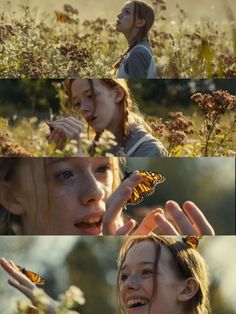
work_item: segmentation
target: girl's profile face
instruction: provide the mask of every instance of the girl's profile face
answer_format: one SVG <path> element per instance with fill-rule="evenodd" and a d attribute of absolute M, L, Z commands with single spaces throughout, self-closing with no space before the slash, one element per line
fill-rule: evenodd
<path fill-rule="evenodd" d="M 121 10 L 121 11 L 117 16 L 116 29 L 117 31 L 128 35 L 131 30 L 133 29 L 134 23 L 134 3 L 129 2 L 125 4 Z"/>
<path fill-rule="evenodd" d="M 135 243 L 127 253 L 120 275 L 120 298 L 126 314 L 170 314 L 177 313 L 178 299 L 178 291 L 180 290 L 182 281 L 177 276 L 172 256 L 168 249 L 162 246 L 158 263 L 158 269 L 155 269 L 154 265 L 156 256 L 156 248 L 153 242 L 146 240 Z M 154 292 L 154 282 L 156 279 L 156 288 Z"/>
<path fill-rule="evenodd" d="M 49 234 L 92 235 L 98 235 L 102 233 L 102 220 L 106 209 L 105 202 L 112 192 L 113 176 L 111 159 L 109 157 L 91 158 L 85 158 L 47 158 L 46 160 L 38 159 L 33 159 L 33 178 L 29 182 L 25 182 L 26 178 L 22 176 L 21 189 L 18 199 L 22 207 L 23 232 L 26 234 Z M 22 170 L 29 168 L 29 165 L 22 165 Z M 36 179 L 35 188 L 33 183 Z"/>
<path fill-rule="evenodd" d="M 100 132 L 105 129 L 112 130 L 117 127 L 118 120 L 120 120 L 116 118 L 119 117 L 119 105 L 117 104 L 121 99 L 117 99 L 117 95 L 116 91 L 107 87 L 98 80 L 93 80 L 94 91 L 96 104 L 94 102 L 93 95 L 88 80 L 84 79 L 75 79 L 71 86 L 72 101 L 75 107 L 79 108 L 80 112 L 83 117 L 87 122 L 96 132 Z"/>

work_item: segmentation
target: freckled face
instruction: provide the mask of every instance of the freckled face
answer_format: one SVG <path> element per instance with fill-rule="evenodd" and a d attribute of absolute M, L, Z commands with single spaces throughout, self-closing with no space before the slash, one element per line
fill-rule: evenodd
<path fill-rule="evenodd" d="M 83 117 L 87 122 L 96 132 L 100 132 L 106 129 L 113 132 L 118 126 L 120 114 L 120 107 L 116 99 L 116 92 L 114 89 L 110 89 L 98 80 L 93 80 L 94 89 L 96 105 L 95 105 L 93 100 L 92 93 L 89 83 L 87 79 L 75 79 L 71 86 L 72 100 L 75 107 L 79 108 L 80 112 Z"/>
<path fill-rule="evenodd" d="M 45 163 L 47 175 L 45 175 L 42 158 L 34 160 L 34 164 L 35 174 L 38 173 L 36 185 L 37 193 L 38 197 L 36 202 L 35 193 L 32 193 L 33 186 L 28 186 L 28 194 L 26 190 L 21 199 L 25 212 L 22 217 L 23 221 L 25 234 L 45 234 L 92 235 L 98 235 L 102 233 L 102 220 L 106 209 L 105 202 L 112 192 L 113 177 L 111 160 L 108 157 L 90 158 L 49 158 L 45 160 Z"/>
<path fill-rule="evenodd" d="M 136 243 L 127 253 L 121 273 L 120 280 L 120 296 L 122 304 L 127 314 L 165 314 L 182 313 L 178 300 L 178 292 L 183 281 L 178 278 L 172 256 L 168 249 L 162 246 L 160 256 L 158 262 L 158 269 L 154 269 L 155 258 L 156 254 L 156 248 L 153 242 L 146 240 Z M 154 280 L 157 280 L 157 288 L 153 296 Z"/>

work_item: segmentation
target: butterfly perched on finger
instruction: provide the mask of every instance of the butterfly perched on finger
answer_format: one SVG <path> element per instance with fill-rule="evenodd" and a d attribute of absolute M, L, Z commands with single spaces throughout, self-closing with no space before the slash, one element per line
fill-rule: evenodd
<path fill-rule="evenodd" d="M 24 268 L 20 266 L 16 265 L 16 266 L 20 272 L 22 272 L 27 278 L 31 280 L 31 282 L 32 282 L 37 285 L 43 285 L 45 284 L 45 280 L 39 275 L 38 274 L 31 271 L 27 270 Z"/>
<path fill-rule="evenodd" d="M 200 235 L 194 235 L 190 236 L 187 236 L 183 238 L 182 237 L 183 242 L 187 244 L 190 248 L 196 249 L 199 243 L 199 241 L 201 237 Z"/>
<path fill-rule="evenodd" d="M 56 19 L 58 22 L 65 23 L 70 21 L 71 20 L 69 16 L 69 15 L 66 14 L 62 12 L 56 11 L 55 10 Z"/>
<path fill-rule="evenodd" d="M 125 208 L 127 204 L 128 205 L 134 205 L 138 204 L 142 202 L 143 198 L 150 195 L 154 193 L 156 185 L 157 185 L 164 182 L 166 178 L 162 175 L 158 173 L 153 172 L 149 171 L 141 170 L 139 172 L 141 176 L 142 180 L 141 181 L 137 186 L 133 188 L 132 194 L 131 196 L 125 204 Z M 127 172 L 126 170 L 123 180 L 124 180 L 132 174 L 132 172 Z"/>

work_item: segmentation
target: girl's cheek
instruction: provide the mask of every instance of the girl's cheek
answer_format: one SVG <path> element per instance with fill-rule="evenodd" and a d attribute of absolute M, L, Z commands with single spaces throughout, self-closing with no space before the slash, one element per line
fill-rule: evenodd
<path fill-rule="evenodd" d="M 104 200 L 105 201 L 111 196 L 112 192 L 112 184 L 110 185 L 105 185 L 104 188 L 105 195 Z"/>
<path fill-rule="evenodd" d="M 106 183 L 104 185 L 105 198 L 106 198 L 105 200 L 110 197 L 113 191 L 113 174 L 111 173 L 109 173 Z"/>

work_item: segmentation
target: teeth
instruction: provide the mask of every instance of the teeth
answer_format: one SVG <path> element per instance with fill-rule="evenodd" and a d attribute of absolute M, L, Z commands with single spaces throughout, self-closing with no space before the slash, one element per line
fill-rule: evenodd
<path fill-rule="evenodd" d="M 132 306 L 138 304 L 144 305 L 148 303 L 148 301 L 143 299 L 130 299 L 127 303 L 128 306 Z"/>
<path fill-rule="evenodd" d="M 87 223 L 91 224 L 99 222 L 101 219 L 100 217 L 93 217 L 89 218 L 85 220 L 83 220 L 83 223 Z"/>

